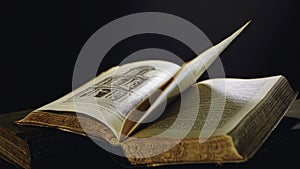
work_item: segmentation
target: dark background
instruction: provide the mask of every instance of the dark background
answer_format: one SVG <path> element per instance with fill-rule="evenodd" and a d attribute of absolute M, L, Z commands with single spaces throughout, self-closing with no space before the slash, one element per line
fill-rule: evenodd
<path fill-rule="evenodd" d="M 0 29 L 0 46 L 1 104 L 0 113 L 10 112 L 24 109 L 37 108 L 71 91 L 72 87 L 72 75 L 75 62 L 82 47 L 91 35 L 104 25 L 122 16 L 134 13 L 152 11 L 169 13 L 184 18 L 199 27 L 215 45 L 251 18 L 252 23 L 241 35 L 221 56 L 222 63 L 227 77 L 237 77 L 242 78 L 261 77 L 281 74 L 285 76 L 296 90 L 300 91 L 299 66 L 297 60 L 299 48 L 299 25 L 298 6 L 296 0 L 278 0 L 274 1 L 266 0 L 262 1 L 256 0 L 229 0 L 223 1 L 217 0 L 185 1 L 175 0 L 153 1 L 138 1 L 119 2 L 107 1 L 92 2 L 62 1 L 12 1 L 5 3 L 1 2 L 0 9 L 1 24 Z M 191 58 L 195 55 L 186 47 L 173 39 L 155 35 L 143 35 L 124 40 L 110 51 L 98 71 L 104 70 L 118 63 L 132 52 L 149 47 L 156 47 L 170 50 L 186 60 Z"/>

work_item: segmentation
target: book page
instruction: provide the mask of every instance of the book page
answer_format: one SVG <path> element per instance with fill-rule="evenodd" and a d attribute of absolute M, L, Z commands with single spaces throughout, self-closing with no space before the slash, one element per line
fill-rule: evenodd
<path fill-rule="evenodd" d="M 163 90 L 161 94 L 157 95 L 155 93 L 152 95 L 156 95 L 155 101 L 149 106 L 144 106 L 144 103 L 142 103 L 135 109 L 130 112 L 122 128 L 122 135 L 127 136 L 131 134 L 141 123 L 146 123 L 153 120 L 152 119 L 153 116 L 158 116 L 159 108 L 160 110 L 168 98 L 173 98 L 184 91 L 195 83 L 198 79 L 207 69 L 218 57 L 228 46 L 247 26 L 251 22 L 248 22 L 240 28 L 231 35 L 216 45 L 208 49 L 190 61 L 181 66 L 181 67 L 174 77 L 167 85 Z M 146 107 L 145 113 L 140 114 L 139 107 Z"/>
<path fill-rule="evenodd" d="M 154 112 L 153 112 L 156 108 L 165 98 L 166 97 L 167 98 L 175 96 L 179 94 L 194 84 L 210 66 L 229 45 L 235 38 L 237 38 L 240 33 L 247 27 L 250 22 L 247 22 L 247 23 L 237 30 L 231 35 L 216 45 L 208 49 L 193 59 L 183 65 L 176 74 L 174 78 L 168 85 L 164 90 L 161 96 L 157 98 L 157 100 L 151 106 L 148 111 L 152 113 L 156 113 Z"/>
<path fill-rule="evenodd" d="M 252 79 L 247 80 L 239 79 L 213 79 L 204 81 L 199 83 L 188 90 L 184 94 L 181 98 L 174 101 L 167 109 L 159 120 L 141 130 L 134 135 L 134 137 L 158 137 L 175 138 L 187 136 L 187 137 L 196 138 L 202 135 L 207 136 L 207 131 L 212 131 L 210 136 L 214 136 L 226 134 L 230 131 L 253 109 L 275 84 L 279 80 L 281 76 L 273 76 L 275 77 Z M 200 103 L 195 102 L 195 100 L 199 100 L 197 95 L 200 95 Z M 196 115 L 192 112 L 198 112 Z M 211 107 L 212 104 L 216 107 Z"/>
<path fill-rule="evenodd" d="M 119 67 L 115 67 L 101 74 L 94 79 L 88 82 L 79 88 L 63 97 L 47 105 L 40 108 L 35 111 L 45 111 L 49 110 L 54 111 L 64 111 L 81 113 L 95 118 L 110 128 L 114 133 L 117 136 L 120 131 L 121 126 L 125 118 L 130 111 L 136 107 L 136 105 L 143 101 L 152 92 L 171 79 L 180 67 L 177 65 L 170 62 L 162 61 L 143 61 L 126 64 Z"/>

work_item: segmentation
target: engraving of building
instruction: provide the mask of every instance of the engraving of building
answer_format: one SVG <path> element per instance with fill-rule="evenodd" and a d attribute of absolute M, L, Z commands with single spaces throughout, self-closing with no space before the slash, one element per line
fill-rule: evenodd
<path fill-rule="evenodd" d="M 140 87 L 143 83 L 147 82 L 148 78 L 147 79 L 146 73 L 147 73 L 156 69 L 155 68 L 151 66 L 142 66 L 134 68 L 133 68 L 122 74 L 116 76 L 112 76 L 108 77 L 89 88 L 77 94 L 77 96 L 82 97 L 86 97 L 86 96 L 106 99 L 114 101 L 120 101 L 127 98 L 129 94 L 133 92 Z"/>

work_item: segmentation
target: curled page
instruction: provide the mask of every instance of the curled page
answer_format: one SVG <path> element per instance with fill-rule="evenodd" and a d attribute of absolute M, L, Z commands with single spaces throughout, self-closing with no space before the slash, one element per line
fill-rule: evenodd
<path fill-rule="evenodd" d="M 120 139 L 124 138 L 124 137 L 129 135 L 137 128 L 139 124 L 150 120 L 147 120 L 150 116 L 155 117 L 155 113 L 161 111 L 156 111 L 162 103 L 166 101 L 166 98 L 171 98 L 179 94 L 196 82 L 196 81 L 205 71 L 218 57 L 224 50 L 247 26 L 251 22 L 249 21 L 230 36 L 216 45 L 210 48 L 182 66 L 178 71 L 172 80 L 163 88 L 161 93 L 157 92 L 150 95 L 148 98 L 155 97 L 155 101 L 150 105 L 148 101 L 143 102 L 128 114 L 127 118 L 122 127 Z"/>

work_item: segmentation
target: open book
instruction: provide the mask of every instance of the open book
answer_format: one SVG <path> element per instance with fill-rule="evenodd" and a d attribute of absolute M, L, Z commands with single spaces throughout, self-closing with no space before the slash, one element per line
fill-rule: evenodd
<path fill-rule="evenodd" d="M 243 30 L 250 23 L 247 23 L 223 41 L 202 53 L 194 59 L 181 66 L 165 61 L 154 60 L 134 62 L 111 68 L 72 92 L 30 113 L 24 118 L 17 122 L 21 125 L 30 125 L 48 127 L 55 127 L 62 130 L 89 136 L 107 142 L 111 145 L 120 147 L 131 164 L 155 165 L 180 163 L 235 162 L 245 161 L 253 155 L 280 120 L 297 95 L 283 76 L 276 76 L 253 79 L 211 79 L 199 82 L 195 82 L 215 60 L 218 56 Z"/>

